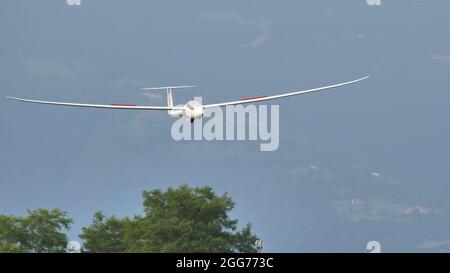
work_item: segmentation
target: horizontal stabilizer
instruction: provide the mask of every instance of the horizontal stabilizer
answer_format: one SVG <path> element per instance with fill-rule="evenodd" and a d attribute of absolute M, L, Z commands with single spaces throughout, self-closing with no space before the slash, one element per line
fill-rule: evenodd
<path fill-rule="evenodd" d="M 173 86 L 157 87 L 141 88 L 141 90 L 152 90 L 169 89 L 175 89 L 188 88 L 192 88 L 197 86 L 189 85 L 190 86 L 185 85 L 187 86 Z"/>

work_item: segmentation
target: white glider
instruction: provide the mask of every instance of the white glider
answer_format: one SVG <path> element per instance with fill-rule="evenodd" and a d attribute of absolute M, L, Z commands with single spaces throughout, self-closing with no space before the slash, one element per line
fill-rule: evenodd
<path fill-rule="evenodd" d="M 276 99 L 325 90 L 339 87 L 356 83 L 369 78 L 369 76 L 342 83 L 306 90 L 292 92 L 269 96 L 261 96 L 245 98 L 239 100 L 221 103 L 203 105 L 194 100 L 189 101 L 183 106 L 173 106 L 172 90 L 175 89 L 196 87 L 194 86 L 171 86 L 161 87 L 143 88 L 140 90 L 149 90 L 166 89 L 167 95 L 167 106 L 140 106 L 132 104 L 111 104 L 107 105 L 99 104 L 88 104 L 76 103 L 60 102 L 36 100 L 26 99 L 7 96 L 7 98 L 23 102 L 54 105 L 64 106 L 81 107 L 93 108 L 114 109 L 141 110 L 167 110 L 170 117 L 179 117 L 183 116 L 192 122 L 196 119 L 201 118 L 206 108 L 221 107 L 232 105 L 252 103 Z"/>

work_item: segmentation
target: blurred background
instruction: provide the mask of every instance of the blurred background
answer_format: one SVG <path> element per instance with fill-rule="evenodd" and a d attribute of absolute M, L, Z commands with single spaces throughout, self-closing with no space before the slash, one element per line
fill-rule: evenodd
<path fill-rule="evenodd" d="M 187 183 L 191 186 L 211 185 L 219 194 L 228 192 L 236 203 L 232 217 L 239 218 L 240 227 L 251 221 L 255 233 L 264 239 L 264 252 L 366 252 L 367 241 L 378 240 L 384 252 L 450 252 L 450 168 L 449 164 L 450 114 L 450 22 L 448 1 L 402 0 L 368 1 L 364 0 L 244 1 L 155 1 L 81 0 L 80 6 L 70 6 L 64 0 L 2 1 L 0 14 L 0 214 L 24 215 L 28 208 L 61 207 L 75 220 L 68 239 L 77 240 L 83 226 L 89 225 L 95 210 L 103 210 L 107 215 L 128 216 L 141 213 L 141 191 Z M 182 103 L 196 96 L 203 96 L 203 104 L 322 86 L 354 79 L 371 74 L 371 80 L 328 92 L 312 94 L 274 102 L 280 105 L 280 145 L 278 151 L 261 153 L 259 141 L 174 141 L 169 134 L 173 121 L 163 112 L 138 112 L 64 108 L 18 103 L 4 99 L 6 95 L 36 99 L 91 103 L 165 104 L 165 96 L 144 96 L 138 88 L 165 85 L 199 85 L 197 89 L 179 91 L 174 94 L 175 103 Z"/>

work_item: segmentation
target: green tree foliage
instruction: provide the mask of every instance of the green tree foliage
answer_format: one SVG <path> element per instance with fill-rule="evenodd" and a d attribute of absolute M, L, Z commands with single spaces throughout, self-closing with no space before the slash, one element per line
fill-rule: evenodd
<path fill-rule="evenodd" d="M 228 213 L 234 208 L 234 203 L 227 193 L 217 197 L 211 187 L 202 187 L 192 188 L 185 185 L 175 189 L 170 187 L 165 193 L 160 190 L 144 191 L 143 195 L 144 215 L 121 219 L 114 217 L 107 218 L 100 212 L 95 213 L 92 225 L 83 229 L 83 233 L 79 236 L 84 240 L 84 250 L 88 252 L 257 252 L 254 244 L 257 239 L 256 235 L 252 234 L 250 224 L 241 230 L 237 231 L 238 221 L 229 218 Z"/>
<path fill-rule="evenodd" d="M 48 252 L 65 252 L 68 240 L 64 230 L 69 230 L 72 220 L 66 217 L 66 213 L 58 209 L 46 210 L 48 209 L 37 209 L 35 210 L 28 210 L 28 215 L 23 217 L 0 215 L 0 252 L 35 252 L 39 253 Z"/>
<path fill-rule="evenodd" d="M 114 252 L 124 252 L 128 249 L 123 239 L 125 235 L 125 226 L 128 221 L 127 219 L 118 219 L 114 216 L 108 218 L 100 211 L 94 214 L 93 222 L 90 227 L 86 228 L 82 228 L 83 232 L 79 237 L 84 240 L 83 250 L 91 252 L 105 252 L 109 253 Z"/>

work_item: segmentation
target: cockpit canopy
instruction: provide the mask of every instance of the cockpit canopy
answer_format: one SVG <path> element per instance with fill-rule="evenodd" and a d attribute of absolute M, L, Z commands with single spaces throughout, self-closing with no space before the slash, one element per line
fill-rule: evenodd
<path fill-rule="evenodd" d="M 186 103 L 186 107 L 192 110 L 196 109 L 197 108 L 202 106 L 200 102 L 193 100 L 190 101 Z"/>

